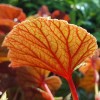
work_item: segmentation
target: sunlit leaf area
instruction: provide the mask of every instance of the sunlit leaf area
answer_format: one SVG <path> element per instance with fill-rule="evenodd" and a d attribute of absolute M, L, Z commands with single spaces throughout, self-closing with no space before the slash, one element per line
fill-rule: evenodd
<path fill-rule="evenodd" d="M 100 41 L 100 0 L 0 0 L 0 100 L 100 100 Z"/>

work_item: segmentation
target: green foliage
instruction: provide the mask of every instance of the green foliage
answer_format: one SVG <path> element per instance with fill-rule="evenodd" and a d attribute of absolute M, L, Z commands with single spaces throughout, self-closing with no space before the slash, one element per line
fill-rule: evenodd
<path fill-rule="evenodd" d="M 80 0 L 82 1 L 78 0 L 66 0 L 66 4 L 68 1 L 71 7 L 70 18 L 71 16 L 71 23 L 73 23 L 83 27 L 86 29 L 91 33 L 97 38 L 98 42 L 100 42 L 100 19 L 99 21 L 100 17 L 100 5 L 99 7 L 100 3 L 100 0 L 87 0 L 89 1 L 85 0 Z"/>
<path fill-rule="evenodd" d="M 62 85 L 56 94 L 57 97 L 60 96 L 66 97 L 66 94 L 69 94 L 70 90 L 69 91 L 69 87 L 65 79 L 63 78 L 61 78 L 62 82 Z"/>
<path fill-rule="evenodd" d="M 79 100 L 94 100 L 94 94 L 96 93 L 87 93 L 84 89 L 80 88 L 78 88 L 78 90 Z"/>

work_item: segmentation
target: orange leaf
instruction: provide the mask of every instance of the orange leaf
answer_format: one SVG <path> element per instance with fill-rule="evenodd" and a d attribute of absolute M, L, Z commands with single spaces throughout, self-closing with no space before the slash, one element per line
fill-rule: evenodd
<path fill-rule="evenodd" d="M 25 85 L 31 86 L 34 85 L 36 87 L 40 87 L 45 80 L 48 76 L 50 72 L 46 70 L 35 67 L 34 68 L 32 67 L 21 67 L 17 69 L 17 77 L 19 82 L 23 87 L 24 83 L 27 83 Z"/>
<path fill-rule="evenodd" d="M 25 21 L 26 16 L 22 10 L 22 9 L 9 5 L 5 4 L 0 4 L 0 34 L 5 34 L 9 32 L 10 32 L 10 31 L 13 27 L 15 25 L 19 22 L 23 21 L 24 19 Z"/>
<path fill-rule="evenodd" d="M 27 20 L 17 25 L 7 36 L 4 41 L 3 46 L 7 46 L 9 48 L 9 52 L 8 57 L 10 58 L 12 67 L 27 66 L 32 66 L 32 67 L 36 66 L 37 67 L 46 69 L 51 71 L 64 77 L 70 78 L 69 77 L 69 75 L 71 75 L 75 67 L 85 60 L 89 55 L 90 57 L 97 48 L 96 39 L 91 35 L 84 29 L 75 25 L 71 24 L 68 24 L 66 21 L 62 20 L 50 19 L 42 18 L 38 18 L 36 19 Z"/>
<path fill-rule="evenodd" d="M 78 86 L 83 88 L 88 92 L 90 92 L 94 90 L 95 81 L 94 74 L 94 69 L 92 67 L 88 70 L 90 71 L 87 71 L 87 72 L 83 78 L 79 79 L 79 83 Z"/>
<path fill-rule="evenodd" d="M 23 12 L 21 8 L 16 7 L 6 4 L 0 4 L 0 19 L 10 19 L 14 21 L 16 17 L 17 22 L 18 21 L 22 21 L 25 20 L 26 16 L 24 12 Z"/>
<path fill-rule="evenodd" d="M 50 72 L 46 70 L 35 67 L 20 67 L 16 70 L 17 74 L 17 80 L 19 84 L 20 84 L 23 89 L 25 93 L 28 92 L 34 95 L 34 99 L 37 100 L 38 100 L 37 98 L 37 97 L 41 99 L 38 99 L 41 100 L 42 97 L 41 96 L 42 94 L 43 95 L 43 97 L 48 98 L 45 100 L 50 100 L 50 99 L 49 95 L 50 96 L 47 92 L 44 87 L 44 83 L 48 85 L 48 87 L 52 92 L 53 93 L 54 93 L 58 90 L 61 85 L 61 81 L 59 77 L 55 76 L 52 76 L 48 77 L 48 76 Z M 31 90 L 29 90 L 27 91 L 28 88 L 32 89 L 33 88 L 37 90 L 37 88 L 39 88 L 39 92 L 41 93 L 41 95 L 40 94 Z M 40 91 L 42 89 L 44 91 Z"/>
<path fill-rule="evenodd" d="M 54 92 L 59 89 L 62 83 L 61 82 L 60 78 L 57 76 L 52 76 L 48 77 L 48 76 L 50 73 L 50 72 L 44 69 L 42 69 L 35 67 L 21 67 L 19 68 L 18 68 L 16 72 L 17 72 L 17 79 L 21 86 L 24 87 L 33 87 L 31 86 L 37 87 L 42 89 L 45 87 L 41 86 L 44 84 L 42 83 L 46 83 L 51 91 Z"/>
<path fill-rule="evenodd" d="M 86 64 L 83 66 L 82 65 L 79 69 L 81 73 L 82 72 L 84 75 L 85 76 L 81 79 L 79 79 L 79 86 L 83 88 L 87 91 L 89 92 L 93 91 L 94 85 L 95 87 L 95 82 L 99 82 L 98 83 L 100 86 L 99 76 L 98 78 L 99 75 L 98 74 L 100 71 L 100 49 L 98 49 L 98 51 L 97 49 L 95 53 L 91 58 L 87 58 L 85 61 Z M 98 72 L 98 73 L 96 72 L 97 70 Z"/>
<path fill-rule="evenodd" d="M 51 15 L 52 20 L 53 19 L 56 18 L 57 19 L 61 19 L 65 20 L 69 22 L 70 20 L 70 19 L 69 15 L 59 10 L 55 10 Z"/>
<path fill-rule="evenodd" d="M 57 76 L 53 76 L 46 78 L 46 80 L 45 81 L 51 91 L 54 92 L 59 89 L 62 83 L 59 77 Z"/>
<path fill-rule="evenodd" d="M 100 67 L 100 49 L 97 49 L 92 57 L 90 57 L 84 60 L 86 61 L 83 62 L 87 63 L 85 65 L 80 67 L 79 70 L 81 72 L 84 74 L 92 68 L 94 68 L 95 65 L 96 70 L 100 71 L 98 70 L 100 70 L 99 65 Z"/>

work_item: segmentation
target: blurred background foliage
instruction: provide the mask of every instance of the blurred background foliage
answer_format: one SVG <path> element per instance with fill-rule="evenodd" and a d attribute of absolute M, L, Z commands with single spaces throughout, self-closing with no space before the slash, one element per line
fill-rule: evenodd
<path fill-rule="evenodd" d="M 67 13 L 68 14 L 69 14 L 71 20 L 70 23 L 75 24 L 81 26 L 86 29 L 97 38 L 98 44 L 100 47 L 100 0 L 0 0 L 0 3 L 12 4 L 11 5 L 19 7 L 23 9 L 23 10 L 27 15 L 28 16 L 36 14 L 39 9 L 42 5 L 44 5 L 48 6 L 50 12 L 53 12 L 55 10 L 60 10 Z M 78 91 L 80 98 L 80 100 L 94 100 L 93 95 L 95 93 L 87 93 L 84 89 L 80 88 L 79 87 Z M 58 92 L 57 92 L 56 96 L 61 96 L 65 97 L 67 92 L 68 94 L 69 92 L 69 87 L 67 85 L 65 80 L 63 78 L 62 80 L 63 84 L 62 85 Z M 74 75 L 74 79 L 78 78 L 76 77 L 80 77 L 82 76 L 78 73 L 77 75 L 77 71 L 75 71 L 73 77 Z"/>
<path fill-rule="evenodd" d="M 43 5 L 47 5 L 49 9 L 50 12 L 52 12 L 57 9 L 67 13 L 70 15 L 71 20 L 70 24 L 71 23 L 84 27 L 86 29 L 96 37 L 98 41 L 99 47 L 100 45 L 100 0 L 0 0 L 0 3 L 5 3 L 9 4 L 22 8 L 24 11 L 28 16 L 31 15 L 36 14 L 39 8 Z"/>

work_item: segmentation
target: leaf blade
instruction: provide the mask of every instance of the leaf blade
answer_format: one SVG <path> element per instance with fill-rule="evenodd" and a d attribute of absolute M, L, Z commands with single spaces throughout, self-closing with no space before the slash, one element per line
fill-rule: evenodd
<path fill-rule="evenodd" d="M 58 20 L 54 19 L 55 20 L 49 19 L 49 20 L 45 18 L 39 18 L 35 19 L 27 20 L 16 26 L 8 35 L 5 40 L 3 44 L 3 45 L 8 46 L 8 47 L 10 50 L 8 55 L 12 62 L 11 61 L 11 65 L 15 67 L 22 66 L 35 66 L 49 70 L 60 75 L 64 77 L 67 74 L 65 73 L 69 73 L 71 74 L 74 68 L 79 64 L 86 58 L 89 56 L 91 56 L 97 47 L 96 40 L 93 36 L 89 34 L 86 30 L 82 28 L 72 24 L 68 24 L 67 22 L 62 20 Z M 15 51 L 16 49 L 17 53 L 13 51 Z"/>

